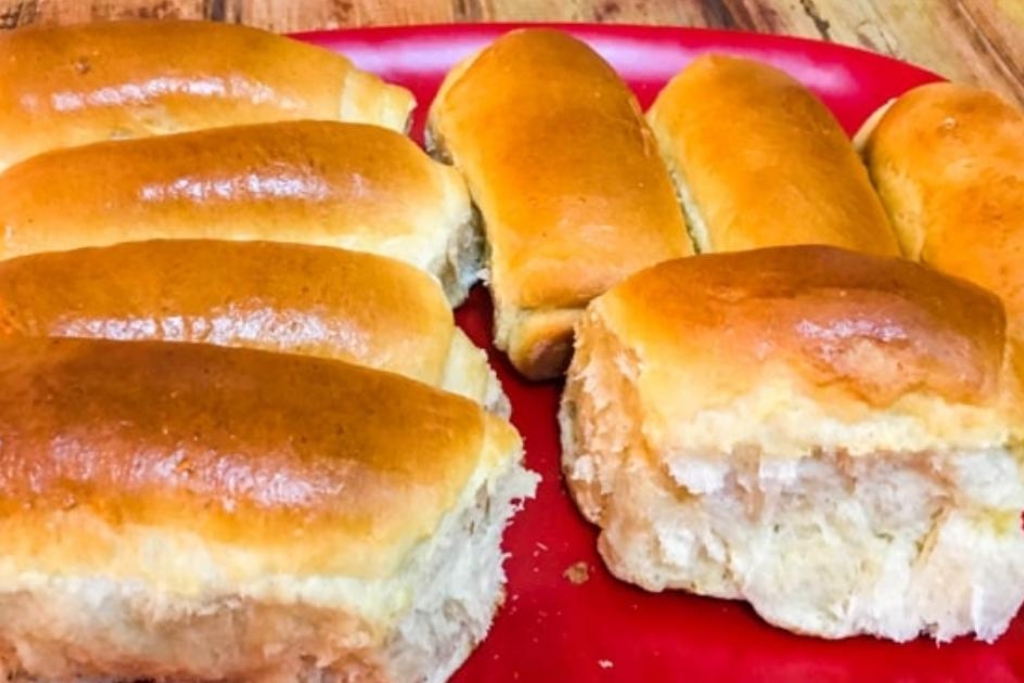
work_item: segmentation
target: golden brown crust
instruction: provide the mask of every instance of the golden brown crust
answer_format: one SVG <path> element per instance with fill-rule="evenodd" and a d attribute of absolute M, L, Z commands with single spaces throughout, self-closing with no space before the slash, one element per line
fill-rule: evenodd
<path fill-rule="evenodd" d="M 138 140 L 103 143 L 49 153 L 21 163 L 0 176 L 0 258 L 157 238 L 261 239 L 345 247 L 390 255 L 436 273 L 442 269 L 454 234 L 472 218 L 468 194 L 457 172 L 433 161 L 406 137 L 376 126 L 306 121 L 235 127 Z"/>
<path fill-rule="evenodd" d="M 29 541 L 51 537 L 42 531 L 63 513 L 99 520 L 128 532 L 140 526 L 181 538 L 199 535 L 214 560 L 235 548 L 249 558 L 242 569 L 223 559 L 220 566 L 228 579 L 237 570 L 249 575 L 346 575 L 368 579 L 390 575 L 413 545 L 433 533 L 442 516 L 453 507 L 476 468 L 500 468 L 515 451 L 517 438 L 513 430 L 469 401 L 396 375 L 329 360 L 199 344 L 15 338 L 0 342 L 0 515 L 11 552 L 23 556 Z M 74 573 L 107 552 L 102 544 L 119 540 L 67 532 L 59 543 L 38 543 L 33 566 L 42 571 Z"/>
<path fill-rule="evenodd" d="M 979 288 L 901 259 L 875 257 L 830 247 L 802 246 L 703 256 L 664 263 L 633 276 L 593 304 L 615 329 L 625 330 L 644 363 L 684 368 L 695 383 L 688 391 L 701 394 L 703 405 L 715 405 L 720 398 L 745 394 L 767 368 L 781 364 L 797 371 L 811 387 L 836 392 L 873 406 L 885 406 L 912 392 L 938 395 L 952 402 L 984 405 L 996 401 L 1005 348 L 1005 316 L 998 298 Z"/>
<path fill-rule="evenodd" d="M 692 253 L 685 225 L 651 133 L 643 119 L 634 96 L 608 64 L 583 43 L 561 32 L 544 29 L 530 29 L 511 32 L 450 73 L 431 109 L 430 128 L 435 145 L 463 171 L 484 220 L 490 251 L 490 277 L 498 317 L 516 325 L 534 310 L 577 309 L 632 272 L 662 260 Z M 538 357 L 529 349 L 510 349 L 513 359 Z M 518 368 L 531 374 L 530 366 Z"/>
<path fill-rule="evenodd" d="M 846 134 L 824 104 L 801 83 L 776 68 L 748 59 L 713 54 L 699 57 L 665 87 L 647 115 L 664 154 L 702 221 L 689 220 L 701 251 L 717 252 L 796 244 L 825 244 L 881 255 L 898 255 L 898 246 L 883 209 Z"/>
<path fill-rule="evenodd" d="M 426 274 L 393 259 L 343 250 L 282 243 L 199 240 L 164 240 L 35 255 L 0 262 L 0 335 L 103 338 L 115 340 L 181 341 L 263 349 L 346 360 L 399 373 L 438 386 L 444 374 L 454 331 L 453 316 L 439 286 Z"/>
<path fill-rule="evenodd" d="M 1024 279 L 1020 265 L 1024 256 L 1024 114 L 995 94 L 969 86 L 944 83 L 921 86 L 896 99 L 867 138 L 863 151 L 869 170 L 897 230 L 906 254 L 941 270 L 972 281 L 999 294 L 1005 301 L 1013 335 L 1024 333 Z"/>
<path fill-rule="evenodd" d="M 0 38 L 0 132 L 0 168 L 47 150 L 110 139 L 146 136 L 221 126 L 289 119 L 351 120 L 383 125 L 403 131 L 414 103 L 411 93 L 358 70 L 344 57 L 323 49 L 255 29 L 229 24 L 176 21 L 122 21 L 58 27 L 35 27 L 5 32 Z"/>
<path fill-rule="evenodd" d="M 488 228 L 493 286 L 506 306 L 580 306 L 626 275 L 654 262 L 690 252 L 683 222 L 652 137 L 641 116 L 635 98 L 614 71 L 587 45 L 559 31 L 535 29 L 510 32 L 479 54 L 457 80 L 449 85 L 430 111 L 433 131 L 456 165 L 464 172 Z M 494 125 L 503 120 L 515 125 Z"/>

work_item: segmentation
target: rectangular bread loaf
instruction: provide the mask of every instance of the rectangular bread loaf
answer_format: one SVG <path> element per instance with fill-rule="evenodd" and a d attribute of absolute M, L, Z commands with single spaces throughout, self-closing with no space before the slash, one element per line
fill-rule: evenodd
<path fill-rule="evenodd" d="M 750 59 L 708 53 L 696 59 L 666 85 L 647 114 L 677 186 L 698 251 L 719 252 L 798 244 L 823 244 L 881 255 L 898 255 L 898 245 L 883 208 L 846 133 L 824 103 L 802 83 L 775 67 Z"/>
<path fill-rule="evenodd" d="M 207 128 L 282 120 L 315 119 L 369 123 L 404 131 L 415 103 L 411 93 L 360 70 L 342 55 L 268 32 L 229 23 L 163 20 L 99 22 L 72 26 L 33 26 L 0 33 L 0 169 L 48 150 L 114 139 L 134 138 Z"/>
<path fill-rule="evenodd" d="M 153 239 L 204 238 L 290 242 L 346 248 L 392 256 L 428 271 L 441 280 L 453 304 L 461 301 L 481 269 L 482 249 L 465 183 L 456 171 L 432 160 L 407 137 L 377 126 L 318 121 L 299 121 L 231 127 L 136 140 L 99 143 L 40 155 L 0 173 L 0 259 L 35 253 Z"/>
<path fill-rule="evenodd" d="M 967 85 L 936 83 L 914 88 L 877 112 L 857 135 L 865 161 L 895 228 L 906 256 L 976 283 L 1001 295 L 1007 308 L 1011 335 L 1024 342 L 1024 280 L 1020 266 L 1024 251 L 1024 112 L 994 93 Z"/>
<path fill-rule="evenodd" d="M 23 338 L 0 340 L 0 597 L 0 675 L 4 680 L 375 681 L 444 681 L 484 636 L 503 595 L 501 532 L 522 498 L 532 495 L 536 477 L 521 467 L 521 440 L 511 426 L 465 399 L 398 375 L 331 360 L 202 344 Z"/>
<path fill-rule="evenodd" d="M 1024 599 L 1024 485 L 1021 437 L 1023 399 L 1005 336 L 1005 316 L 998 298 L 981 288 L 902 259 L 876 257 L 835 248 L 803 246 L 699 256 L 667 262 L 637 274 L 593 302 L 582 320 L 561 409 L 564 473 L 581 511 L 601 528 L 599 551 L 614 574 L 649 590 L 684 589 L 705 595 L 746 600 L 768 622 L 799 633 L 835 638 L 866 634 L 904 642 L 925 633 L 942 642 L 969 633 L 989 642 L 1005 631 Z"/>
<path fill-rule="evenodd" d="M 138 341 L 176 341 L 260 349 L 338 359 L 394 372 L 468 397 L 507 417 L 509 404 L 484 354 L 456 327 L 450 307 L 437 283 L 427 274 L 396 260 L 360 252 L 296 244 L 205 240 L 156 240 L 41 254 L 0 261 L 0 336 L 69 337 Z"/>
<path fill-rule="evenodd" d="M 587 45 L 562 32 L 545 29 L 512 31 L 450 71 L 432 105 L 428 123 L 428 146 L 462 171 L 484 222 L 489 256 L 489 282 L 495 306 L 495 341 L 521 373 L 534 380 L 561 375 L 569 361 L 573 325 L 587 302 L 626 276 L 655 262 L 692 253 L 684 221 L 653 137 L 631 92 L 609 65 Z"/>

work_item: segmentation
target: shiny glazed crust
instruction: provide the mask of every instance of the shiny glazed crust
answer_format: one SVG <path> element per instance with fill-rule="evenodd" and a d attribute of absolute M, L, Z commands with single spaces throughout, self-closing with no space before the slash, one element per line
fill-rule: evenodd
<path fill-rule="evenodd" d="M 267 32 L 231 24 L 179 21 L 121 21 L 70 26 L 32 27 L 5 32 L 0 38 L 0 102 L 5 103 L 0 115 L 0 169 L 44 151 L 105 140 L 140 137 L 207 128 L 288 119 L 317 119 L 365 122 L 405 131 L 414 102 L 410 92 L 357 69 L 341 55 Z"/>
<path fill-rule="evenodd" d="M 700 256 L 663 263 L 631 277 L 591 303 L 581 321 L 560 410 L 563 467 L 568 487 L 583 514 L 601 528 L 597 549 L 614 575 L 649 590 L 682 589 L 716 597 L 746 600 L 767 622 L 795 632 L 833 639 L 865 634 L 904 642 L 925 633 L 942 642 L 968 633 L 990 642 L 1004 633 L 1024 598 L 1024 536 L 1019 522 L 1024 503 L 1021 451 L 1022 397 L 1004 332 L 1005 319 L 999 299 L 980 288 L 903 259 L 877 257 L 829 247 L 802 246 Z"/>
<path fill-rule="evenodd" d="M 464 233 L 475 230 L 468 192 L 457 171 L 433 161 L 405 136 L 376 126 L 330 122 L 300 121 L 233 127 L 137 140 L 99 143 L 37 156 L 0 174 L 0 258 L 158 238 L 260 239 L 350 248 L 394 257 L 428 271 L 443 281 L 454 302 L 461 301 L 479 266 L 479 255 L 463 256 L 479 249 Z"/>
<path fill-rule="evenodd" d="M 585 44 L 561 32 L 539 29 L 512 31 L 450 72 L 430 110 L 429 144 L 463 172 L 484 221 L 489 250 L 490 283 L 496 304 L 496 344 L 508 353 L 519 370 L 532 379 L 559 375 L 568 359 L 564 337 L 571 333 L 572 312 L 629 274 L 659 261 L 692 253 L 683 219 L 653 138 L 630 91 L 608 64 Z M 534 316 L 560 315 L 565 324 L 550 328 L 552 337 L 516 332 Z"/>
<path fill-rule="evenodd" d="M 1005 313 L 998 299 L 982 289 L 897 258 L 870 257 L 830 246 L 782 247 L 677 260 L 660 264 L 625 281 L 594 304 L 592 311 L 631 343 L 646 364 L 684 370 L 695 377 L 689 381 L 694 403 L 724 403 L 727 396 L 744 394 L 780 365 L 800 376 L 808 392 L 844 398 L 879 410 L 909 394 L 919 393 L 958 403 L 989 406 L 997 396 L 1005 349 Z"/>
<path fill-rule="evenodd" d="M 455 328 L 452 314 L 439 286 L 427 275 L 401 262 L 365 253 L 295 244 L 201 240 L 161 240 L 33 255 L 0 262 L 0 335 L 95 338 L 131 341 L 175 341 L 246 347 L 332 358 L 389 370 L 438 386 L 443 376 Z"/>
<path fill-rule="evenodd" d="M 192 342 L 259 349 L 343 360 L 394 372 L 466 396 L 505 416 L 509 412 L 507 401 L 484 353 L 457 328 L 442 290 L 430 276 L 397 260 L 346 250 L 285 243 L 202 240 L 160 240 L 32 255 L 0 262 L 0 336 L 99 338 L 115 340 Z"/>
<path fill-rule="evenodd" d="M 1006 304 L 1012 337 L 1024 338 L 1024 278 L 1019 274 L 1024 252 L 1024 113 L 993 93 L 965 85 L 938 83 L 918 87 L 897 99 L 862 132 L 864 159 L 895 227 L 906 255 L 943 271 L 966 278 L 1000 295 Z"/>
<path fill-rule="evenodd" d="M 5 521 L 6 555 L 50 571 L 92 570 L 115 579 L 120 569 L 106 565 L 101 545 L 84 552 L 93 541 L 87 531 L 65 533 L 60 543 L 45 542 L 35 526 L 69 505 L 117 524 L 158 527 L 168 532 L 194 533 L 225 552 L 233 548 L 245 554 L 252 564 L 222 567 L 226 575 L 242 577 L 287 572 L 295 575 L 336 574 L 375 578 L 395 571 L 408 548 L 433 531 L 442 513 L 451 507 L 476 466 L 499 467 L 518 438 L 512 429 L 471 402 L 399 376 L 336 361 L 207 345 L 95 340 L 11 338 L 0 342 L 0 372 L 5 390 L 0 401 L 0 433 L 4 465 L 0 475 L 0 515 Z M 35 503 L 27 510 L 22 503 L 30 497 Z"/>
<path fill-rule="evenodd" d="M 676 181 L 698 249 L 703 252 L 719 252 L 798 244 L 824 244 L 880 255 L 898 255 L 898 246 L 883 208 L 849 139 L 827 107 L 800 82 L 771 66 L 747 59 L 715 54 L 698 57 L 662 90 L 647 116 Z"/>
<path fill-rule="evenodd" d="M 441 681 L 451 674 L 485 635 L 503 592 L 501 532 L 522 499 L 531 495 L 537 478 L 521 468 L 522 442 L 510 426 L 469 401 L 394 374 L 333 361 L 286 354 L 185 343 L 10 338 L 0 345 L 0 535 L 0 674 L 7 680 L 227 680 L 271 682 L 332 680 Z"/>

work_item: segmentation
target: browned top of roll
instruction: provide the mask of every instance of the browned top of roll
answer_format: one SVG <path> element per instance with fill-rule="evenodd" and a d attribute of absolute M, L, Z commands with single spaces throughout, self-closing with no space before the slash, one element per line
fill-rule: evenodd
<path fill-rule="evenodd" d="M 439 147 L 462 169 L 485 222 L 490 247 L 492 284 L 500 305 L 524 308 L 580 306 L 631 272 L 664 259 L 689 254 L 691 249 L 671 183 L 633 94 L 609 65 L 587 45 L 562 32 L 544 29 L 511 31 L 449 74 L 431 109 L 431 132 Z"/>
<path fill-rule="evenodd" d="M 1024 113 L 995 94 L 971 86 L 941 83 L 924 85 L 899 97 L 880 119 L 864 145 L 865 158 L 899 234 L 906 255 L 948 272 L 966 278 L 1002 295 L 1019 331 L 1024 323 L 1024 203 Z"/>
<path fill-rule="evenodd" d="M 355 248 L 387 254 L 426 269 L 445 254 L 451 235 L 471 217 L 467 191 L 456 171 L 432 160 L 408 138 L 377 126 L 311 121 L 232 127 L 136 140 L 99 143 L 40 155 L 15 166 L 0 176 L 0 258 L 155 238 L 262 239 Z"/>
<path fill-rule="evenodd" d="M 709 255 L 666 262 L 630 278 L 594 303 L 639 348 L 646 363 L 693 368 L 696 376 L 706 376 L 707 385 L 687 387 L 687 393 L 723 396 L 746 394 L 768 367 L 779 363 L 796 371 L 813 386 L 837 388 L 863 402 L 883 406 L 910 392 L 939 396 L 951 401 L 982 404 L 996 396 L 1005 350 L 1005 316 L 999 298 L 973 285 L 902 259 L 877 257 L 829 247 L 803 246 Z"/>
<path fill-rule="evenodd" d="M 797 244 L 824 244 L 882 255 L 898 255 L 898 246 L 883 208 L 848 137 L 826 106 L 803 84 L 772 66 L 748 59 L 715 54 L 698 57 L 663 89 L 647 115 L 679 183 L 689 189 L 691 208 L 703 221 L 690 221 L 701 250 L 713 252 Z"/>
<path fill-rule="evenodd" d="M 207 345 L 62 339 L 14 339 L 0 340 L 0 513 L 10 531 L 15 522 L 34 526 L 45 539 L 46 518 L 63 510 L 88 511 L 114 528 L 141 525 L 171 534 L 200 536 L 212 553 L 224 545 L 245 552 L 259 574 L 389 576 L 412 545 L 433 533 L 443 514 L 453 507 L 477 468 L 489 473 L 504 467 L 518 452 L 518 439 L 511 427 L 490 416 L 472 402 L 396 375 L 329 360 Z"/>
<path fill-rule="evenodd" d="M 171 240 L 134 243 L 29 256 L 0 262 L 0 335 L 82 337 L 121 340 L 166 340 L 258 348 L 342 359 L 386 369 L 438 386 L 445 368 L 454 329 L 453 317 L 439 285 L 430 276 L 398 261 L 358 252 L 283 243 Z"/>
<path fill-rule="evenodd" d="M 0 37 L 0 168 L 48 149 L 99 141 L 254 122 L 306 118 L 359 121 L 403 129 L 414 102 L 409 92 L 356 69 L 347 59 L 335 53 L 267 32 L 230 24 L 180 21 L 122 21 L 67 26 L 33 27 L 4 32 Z"/>

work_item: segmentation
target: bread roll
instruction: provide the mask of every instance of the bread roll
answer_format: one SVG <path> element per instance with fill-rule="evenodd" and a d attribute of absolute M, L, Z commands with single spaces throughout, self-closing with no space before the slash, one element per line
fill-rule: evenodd
<path fill-rule="evenodd" d="M 0 33 L 0 169 L 44 151 L 112 139 L 133 138 L 214 127 L 292 119 L 323 119 L 370 123 L 404 131 L 415 102 L 410 92 L 356 68 L 342 55 L 267 32 L 232 24 L 177 21 L 123 21 L 66 26 L 31 27 Z"/>
<path fill-rule="evenodd" d="M 633 95 L 608 64 L 588 46 L 564 33 L 543 28 L 512 31 L 450 72 L 431 108 L 427 144 L 462 170 L 484 221 L 489 251 L 490 286 L 495 305 L 495 341 L 521 373 L 534 380 L 562 374 L 571 352 L 572 327 L 587 302 L 630 273 L 659 261 L 692 253 L 670 181 Z"/>
<path fill-rule="evenodd" d="M 464 395 L 506 416 L 510 407 L 484 354 L 457 327 L 440 287 L 427 275 L 401 262 L 369 254 L 294 244 L 192 240 L 175 240 L 133 243 L 35 255 L 0 262 L 0 336 L 43 336 L 191 342 L 264 349 L 345 360 L 394 372 Z"/>
<path fill-rule="evenodd" d="M 1024 481 L 1021 470 L 1021 393 L 1009 364 L 1002 304 L 989 292 L 902 259 L 877 257 L 829 247 L 803 246 L 701 256 L 664 263 L 632 277 L 592 303 L 581 322 L 560 414 L 565 477 L 583 513 L 602 528 L 598 549 L 615 575 L 653 591 L 678 588 L 706 595 L 747 600 L 765 620 L 792 631 L 835 639 L 863 633 L 904 642 L 923 632 L 942 642 L 970 632 L 989 642 L 1003 633 L 1024 599 Z"/>
<path fill-rule="evenodd" d="M 696 59 L 662 90 L 647 115 L 675 180 L 692 235 L 700 252 L 724 252 L 783 245 L 824 244 L 880 255 L 898 255 L 898 246 L 884 211 L 847 136 L 825 105 L 800 82 L 771 66 L 747 59 L 709 53 Z"/>
<path fill-rule="evenodd" d="M 130 141 L 107 142 L 49 153 L 23 162 L 0 175 L 0 258 L 158 238 L 207 238 L 293 242 L 340 247 L 382 254 L 406 261 L 439 277 L 454 304 L 462 300 L 480 268 L 482 247 L 475 229 L 469 194 L 457 171 L 435 162 L 405 136 L 370 125 L 304 121 L 235 127 Z"/>
<path fill-rule="evenodd" d="M 993 93 L 964 85 L 937 83 L 914 88 L 869 122 L 861 134 L 864 158 L 899 237 L 904 253 L 910 258 L 974 282 L 1001 295 L 1007 308 L 1012 337 L 1024 339 L 1024 277 L 1019 266 L 1024 255 L 1024 113 Z"/>
<path fill-rule="evenodd" d="M 486 633 L 503 589 L 501 534 L 519 499 L 532 495 L 536 477 L 521 467 L 521 440 L 509 425 L 465 399 L 390 373 L 324 359 L 198 344 L 21 338 L 0 340 L 0 561 L 0 677 L 10 679 L 72 680 L 309 681 L 338 680 L 441 681 L 451 674 Z"/>

